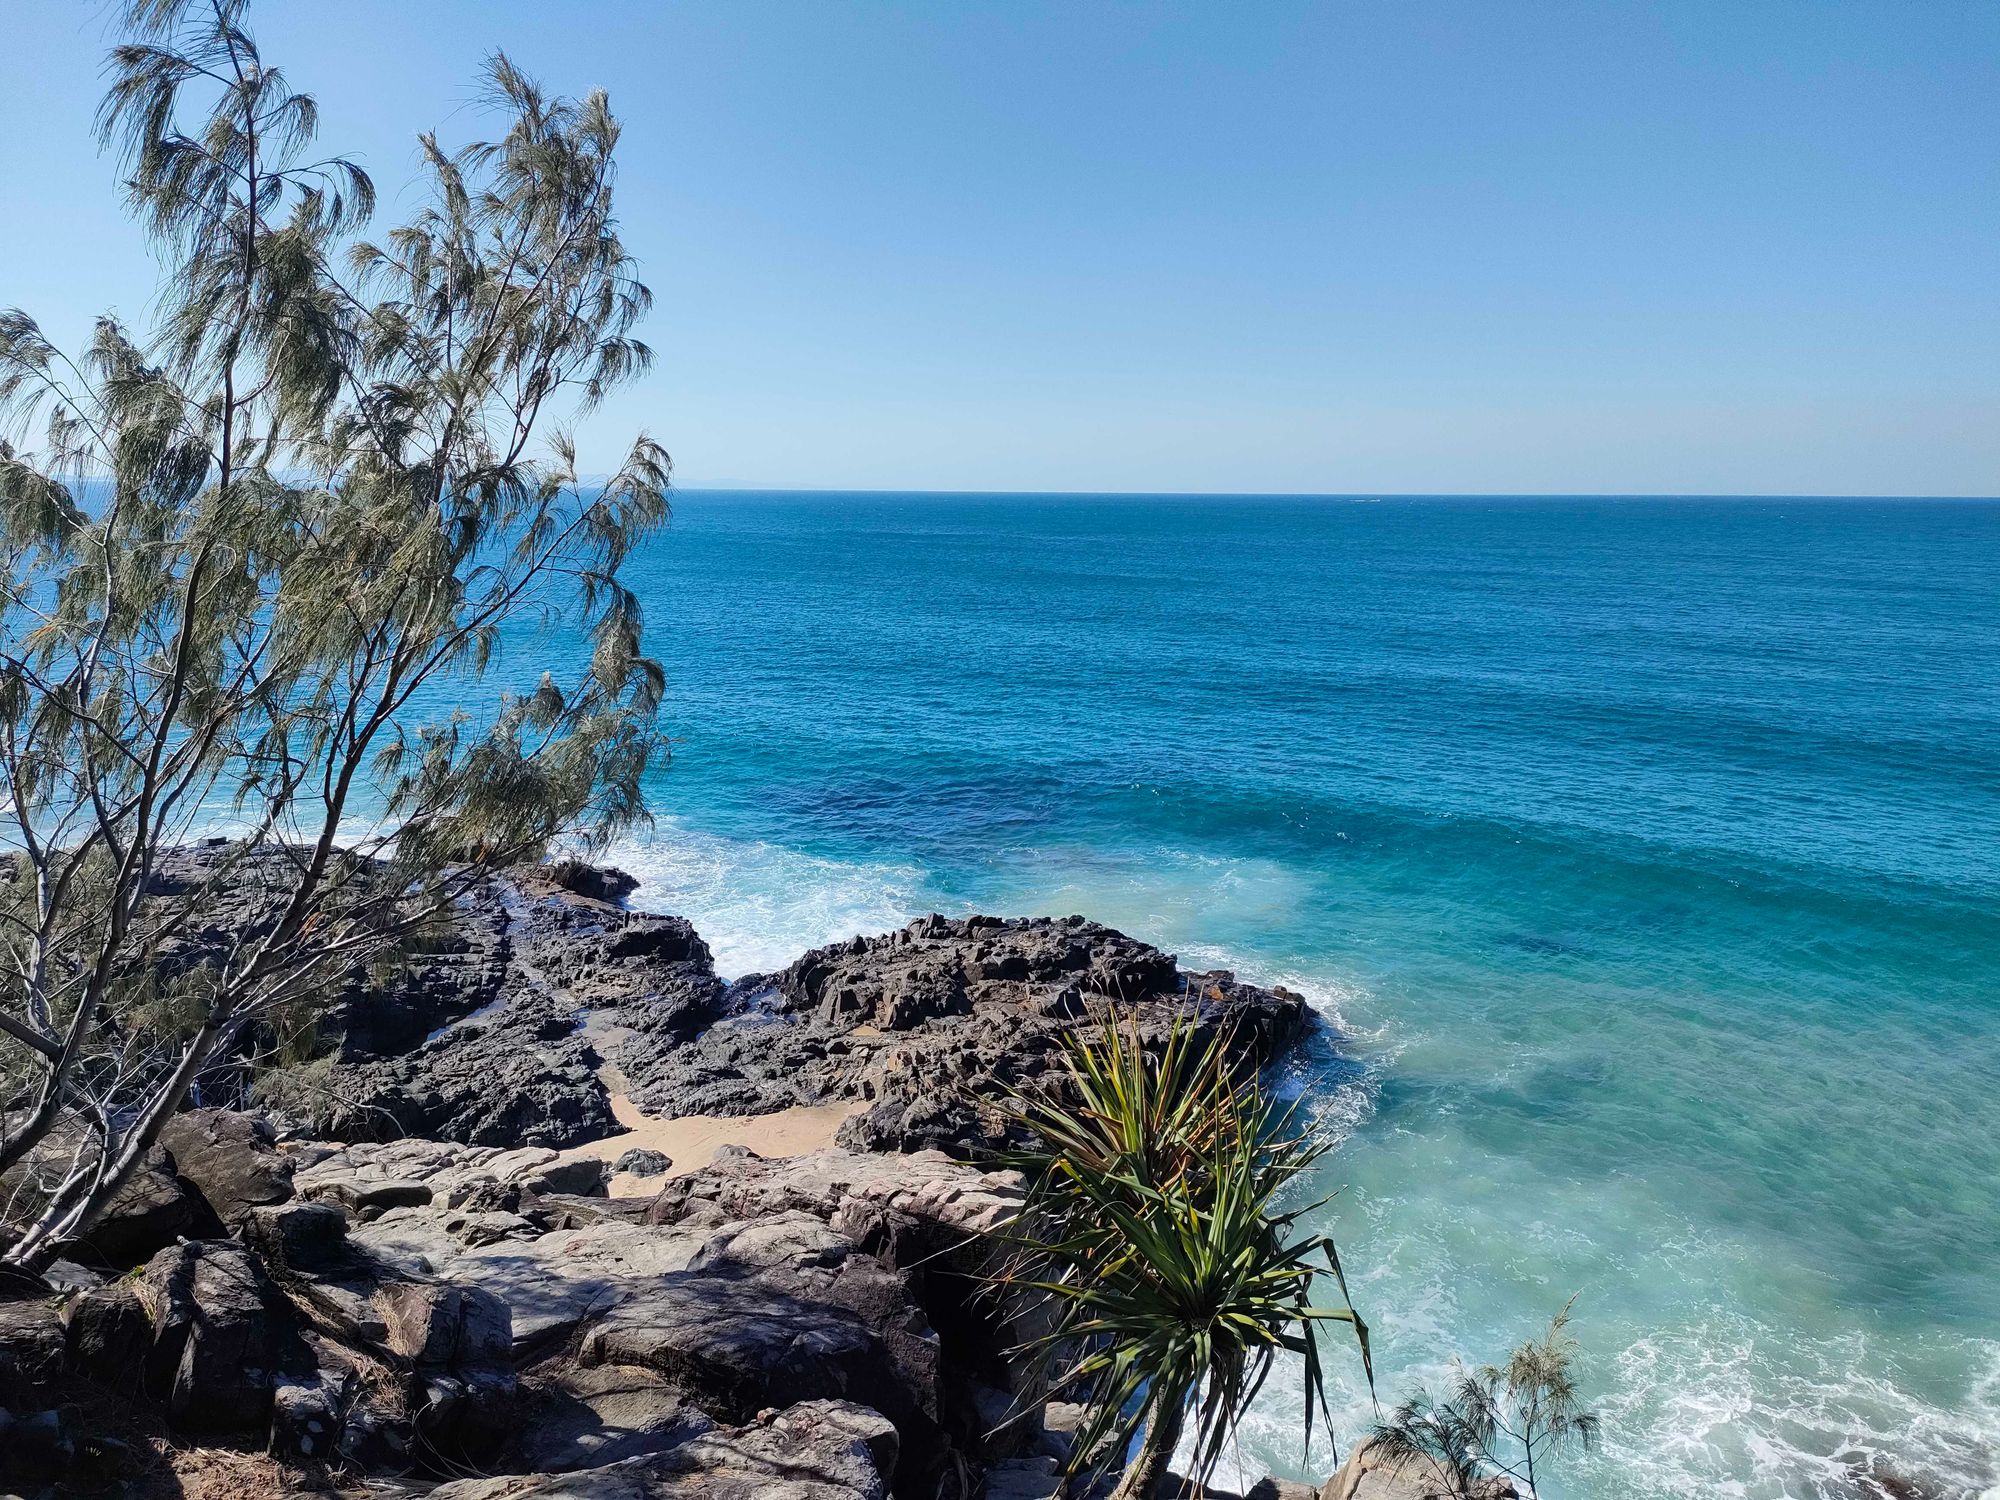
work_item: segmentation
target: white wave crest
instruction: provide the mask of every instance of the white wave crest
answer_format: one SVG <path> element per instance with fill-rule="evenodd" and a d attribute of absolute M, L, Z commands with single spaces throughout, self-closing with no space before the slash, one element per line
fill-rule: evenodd
<path fill-rule="evenodd" d="M 1600 1482 L 1623 1476 L 1637 1495 L 1662 1496 L 1698 1493 L 1740 1500 L 1865 1500 L 1897 1493 L 1962 1497 L 1991 1496 L 2000 1477 L 2000 1413 L 1991 1402 L 1990 1376 L 1969 1389 L 1962 1404 L 1946 1405 L 1910 1389 L 1898 1376 L 1898 1362 L 1858 1333 L 1816 1340 L 1765 1327 L 1718 1308 L 1704 1323 L 1637 1339 L 1618 1356 L 1616 1386 L 1604 1403 L 1607 1433 L 1617 1435 L 1591 1467 Z M 2000 1368 L 2000 1344 L 1979 1340 L 1965 1351 L 1989 1368 Z"/>
<path fill-rule="evenodd" d="M 688 917 L 712 949 L 718 972 L 728 977 L 783 968 L 811 948 L 851 936 L 889 931 L 929 911 L 959 909 L 932 892 L 921 869 L 885 862 L 851 862 L 817 857 L 765 842 L 730 839 L 663 819 L 650 837 L 614 847 L 605 858 L 641 881 L 631 903 L 638 908 Z"/>

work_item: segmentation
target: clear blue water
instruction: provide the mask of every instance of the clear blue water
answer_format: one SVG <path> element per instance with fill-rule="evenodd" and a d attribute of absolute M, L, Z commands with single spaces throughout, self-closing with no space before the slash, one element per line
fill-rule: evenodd
<path fill-rule="evenodd" d="M 1342 1142 L 1326 1167 L 1357 1300 L 1376 1328 L 1386 1395 L 1441 1372 L 1452 1353 L 1493 1359 L 1574 1294 L 1607 1445 L 1546 1489 L 1567 1496 L 1866 1496 L 1856 1470 L 1879 1464 L 1942 1496 L 2000 1486 L 2000 504 L 1532 499 L 1338 501 L 682 493 L 671 530 L 633 566 L 657 650 L 670 663 L 676 758 L 653 789 L 664 817 L 652 840 L 617 854 L 647 880 L 640 901 L 693 915 L 729 971 L 776 967 L 812 944 L 933 910 L 1089 913 L 1182 954 L 1306 991 L 1338 1035 L 1293 1070 Z M 1242 1436 L 1244 1469 L 1324 1470 L 1301 1450 L 1296 1388 L 1273 1382 Z M 1352 1377 L 1341 1388 L 1348 1438 L 1369 1414 Z"/>

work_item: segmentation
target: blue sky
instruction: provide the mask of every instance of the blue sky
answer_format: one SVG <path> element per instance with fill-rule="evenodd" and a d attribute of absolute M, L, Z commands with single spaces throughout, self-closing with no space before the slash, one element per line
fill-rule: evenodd
<path fill-rule="evenodd" d="M 360 155 L 395 212 L 421 127 L 463 140 L 482 124 L 470 101 L 481 55 L 500 46 L 556 89 L 607 86 L 626 125 L 622 217 L 660 302 L 648 328 L 660 365 L 582 429 L 586 460 L 604 463 L 638 425 L 667 442 L 685 485 L 1095 490 L 2000 494 L 2000 5 L 1914 0 L 1637 4 L 1507 3 L 991 4 L 728 0 L 700 4 L 265 0 L 251 18 L 265 53 L 322 102 L 322 143 Z M 74 340 L 100 307 L 143 317 L 156 274 L 89 136 L 108 12 L 90 4 L 0 0 L 0 295 Z"/>

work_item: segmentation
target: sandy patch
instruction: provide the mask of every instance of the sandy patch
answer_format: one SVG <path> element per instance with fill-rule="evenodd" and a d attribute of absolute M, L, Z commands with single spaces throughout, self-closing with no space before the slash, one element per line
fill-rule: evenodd
<path fill-rule="evenodd" d="M 642 1148 L 663 1152 L 673 1163 L 666 1176 L 681 1176 L 706 1166 L 718 1148 L 728 1145 L 744 1145 L 763 1158 L 799 1156 L 831 1147 L 842 1122 L 867 1108 L 865 1101 L 846 1101 L 814 1106 L 798 1106 L 762 1115 L 659 1118 L 645 1115 L 624 1094 L 613 1092 L 610 1101 L 615 1118 L 627 1129 L 619 1135 L 563 1151 L 564 1160 L 587 1159 L 614 1161 L 627 1150 Z M 663 1178 L 617 1173 L 608 1189 L 611 1197 L 651 1197 Z"/>

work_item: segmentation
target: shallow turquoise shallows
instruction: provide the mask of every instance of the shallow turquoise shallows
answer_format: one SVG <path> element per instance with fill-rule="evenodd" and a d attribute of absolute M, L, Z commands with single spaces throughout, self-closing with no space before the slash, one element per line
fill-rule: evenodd
<path fill-rule="evenodd" d="M 676 758 L 652 788 L 664 816 L 650 843 L 616 852 L 645 879 L 641 903 L 692 915 L 729 973 L 776 967 L 810 945 L 932 911 L 1085 912 L 1211 966 L 1302 989 L 1330 1024 L 1292 1076 L 1342 1141 L 1325 1172 L 1358 1303 L 1376 1329 L 1385 1399 L 1444 1372 L 1453 1353 L 1495 1359 L 1571 1296 L 1607 1434 L 1602 1456 L 1558 1471 L 1549 1496 L 1861 1496 L 1859 1472 L 1898 1473 L 1925 1495 L 1977 1495 L 2000 1479 L 2000 504 L 1934 502 L 1084 498 L 683 493 L 672 529 L 634 565 L 656 648 L 669 662 Z M 1297 1384 L 1281 1371 L 1242 1434 L 1242 1470 L 1323 1474 L 1328 1455 L 1303 1453 Z M 1340 1358 L 1343 1448 L 1369 1417 L 1352 1359 Z"/>

